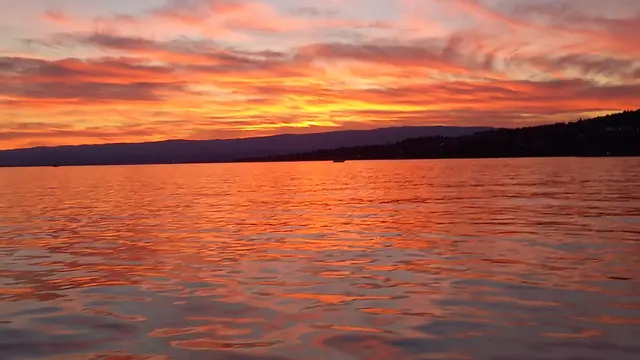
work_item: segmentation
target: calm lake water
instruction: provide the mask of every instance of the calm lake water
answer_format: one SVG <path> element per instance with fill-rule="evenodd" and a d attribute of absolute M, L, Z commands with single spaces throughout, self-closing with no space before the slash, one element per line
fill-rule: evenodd
<path fill-rule="evenodd" d="M 465 160 L 323 163 L 241 164 L 0 169 L 0 359 L 381 359 L 640 359 L 640 158 L 566 159 Z"/>

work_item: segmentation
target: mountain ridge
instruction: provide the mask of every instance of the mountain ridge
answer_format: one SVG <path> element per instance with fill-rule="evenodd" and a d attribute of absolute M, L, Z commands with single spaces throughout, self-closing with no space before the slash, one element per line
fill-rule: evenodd
<path fill-rule="evenodd" d="M 4 150 L 0 151 L 0 167 L 66 165 L 113 165 L 226 162 L 237 161 L 246 157 L 272 156 L 300 152 L 321 150 L 349 146 L 379 145 L 396 142 L 419 135 L 432 135 L 461 136 L 491 129 L 490 127 L 462 127 L 437 125 L 439 126 L 417 126 L 389 127 L 367 130 L 346 130 L 305 134 L 284 134 L 256 137 L 231 139 L 193 140 L 179 139 L 137 143 L 122 143 L 49 146 Z"/>

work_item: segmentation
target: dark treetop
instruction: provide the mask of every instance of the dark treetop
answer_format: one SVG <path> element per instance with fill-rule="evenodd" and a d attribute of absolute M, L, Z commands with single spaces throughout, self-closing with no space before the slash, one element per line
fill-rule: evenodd
<path fill-rule="evenodd" d="M 320 160 L 382 159 L 464 158 L 536 157 L 593 156 L 640 156 L 640 109 L 569 123 L 561 123 L 514 129 L 493 129 L 459 137 L 440 136 L 418 137 L 384 145 L 346 147 L 280 156 L 246 159 L 246 161 L 297 161 Z"/>

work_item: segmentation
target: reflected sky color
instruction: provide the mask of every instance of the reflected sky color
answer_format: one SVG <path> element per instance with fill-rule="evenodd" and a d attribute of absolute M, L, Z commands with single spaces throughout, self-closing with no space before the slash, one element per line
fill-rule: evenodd
<path fill-rule="evenodd" d="M 32 357 L 60 359 L 346 359 L 587 358 L 636 359 L 639 352 L 636 335 L 640 324 L 640 283 L 638 237 L 640 233 L 640 164 L 637 159 L 524 159 L 506 160 L 250 164 L 0 169 L 0 354 L 7 360 Z"/>
<path fill-rule="evenodd" d="M 640 100 L 640 41 L 636 33 L 640 25 L 640 2 L 631 0 L 329 0 L 323 2 L 306 0 L 84 0 L 0 0 L 0 67 L 0 149 L 45 145 L 138 141 L 248 137 L 287 132 L 297 133 L 407 125 L 484 125 L 509 127 L 568 120 L 638 107 Z"/>

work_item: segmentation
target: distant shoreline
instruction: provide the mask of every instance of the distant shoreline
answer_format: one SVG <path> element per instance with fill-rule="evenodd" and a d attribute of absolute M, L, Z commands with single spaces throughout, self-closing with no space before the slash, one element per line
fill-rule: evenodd
<path fill-rule="evenodd" d="M 67 165 L 55 167 L 48 165 L 1 166 L 0 169 L 31 168 L 67 168 L 80 167 L 84 168 L 89 167 L 120 167 L 125 166 L 129 167 L 138 166 L 161 166 L 184 165 L 213 165 L 236 164 L 258 164 L 297 163 L 333 163 L 333 160 L 276 160 L 254 161 L 240 161 L 209 162 L 159 163 L 133 163 L 111 164 L 81 164 Z M 640 158 L 640 155 L 622 155 L 618 156 L 532 156 L 510 157 L 480 157 L 436 158 L 425 158 L 377 159 L 350 159 L 341 164 L 346 164 L 354 162 L 379 162 L 386 161 L 390 162 L 395 161 L 418 161 L 422 160 L 426 161 L 435 160 L 477 160 L 528 159 L 559 159 L 568 158 L 591 159 L 603 159 L 608 158 L 612 159 L 633 158 Z"/>
<path fill-rule="evenodd" d="M 590 158 L 640 156 L 640 109 L 585 120 L 513 129 L 498 129 L 454 127 L 390 128 L 367 131 L 349 131 L 312 134 L 289 137 L 276 136 L 272 137 L 224 141 L 203 141 L 183 142 L 179 141 L 155 143 L 97 145 L 0 151 L 0 167 L 48 167 L 87 166 L 252 163 L 278 162 L 382 160 L 455 159 L 491 159 L 579 157 Z M 415 134 L 435 134 L 424 136 Z"/>

